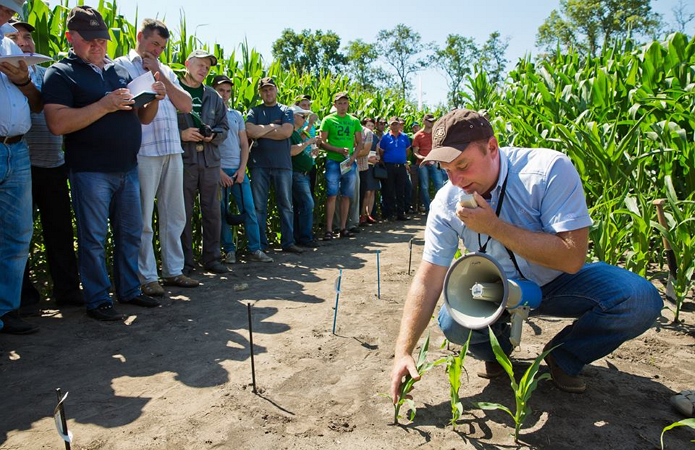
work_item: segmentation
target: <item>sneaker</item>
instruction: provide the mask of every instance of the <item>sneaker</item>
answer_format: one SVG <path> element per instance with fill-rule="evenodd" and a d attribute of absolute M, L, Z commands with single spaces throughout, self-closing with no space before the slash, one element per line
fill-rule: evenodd
<path fill-rule="evenodd" d="M 292 244 L 288 246 L 283 248 L 282 251 L 284 252 L 291 253 L 300 254 L 304 252 L 301 248 L 294 244 Z"/>
<path fill-rule="evenodd" d="M 119 303 L 133 305 L 142 307 L 151 308 L 157 307 L 161 305 L 159 301 L 148 295 L 141 293 L 141 294 L 127 301 L 123 301 L 119 300 Z"/>
<path fill-rule="evenodd" d="M 234 264 L 237 262 L 235 252 L 230 252 L 225 254 L 225 263 L 228 264 Z"/>
<path fill-rule="evenodd" d="M 265 254 L 262 250 L 258 250 L 254 252 L 253 252 L 249 255 L 249 259 L 252 261 L 259 262 L 265 262 L 269 263 L 274 261 L 274 259 Z"/>
<path fill-rule="evenodd" d="M 152 281 L 141 286 L 141 290 L 145 295 L 150 296 L 164 296 L 165 292 L 162 286 L 156 281 Z"/>
<path fill-rule="evenodd" d="M 0 333 L 20 335 L 31 334 L 39 331 L 39 326 L 25 321 L 19 317 L 18 311 L 12 311 L 7 313 L 0 318 L 3 324 L 3 328 L 0 329 Z"/>
<path fill-rule="evenodd" d="M 230 272 L 228 271 L 230 270 L 219 261 L 213 261 L 208 263 L 204 266 L 204 267 L 206 271 L 218 274 L 222 274 Z"/>
<path fill-rule="evenodd" d="M 123 316 L 114 309 L 112 303 L 103 303 L 95 309 L 87 310 L 87 315 L 92 318 L 96 320 L 103 321 L 119 321 L 123 319 Z"/>

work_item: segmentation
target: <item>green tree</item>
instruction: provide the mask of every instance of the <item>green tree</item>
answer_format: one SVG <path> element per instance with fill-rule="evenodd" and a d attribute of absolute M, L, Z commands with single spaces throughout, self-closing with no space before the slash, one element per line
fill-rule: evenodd
<path fill-rule="evenodd" d="M 493 31 L 481 49 L 479 63 L 488 74 L 489 80 L 493 85 L 498 86 L 503 80 L 503 76 L 508 60 L 504 57 L 509 44 L 509 38 L 501 38 L 499 31 Z"/>
<path fill-rule="evenodd" d="M 427 62 L 423 59 L 418 57 L 424 49 L 420 34 L 416 32 L 411 28 L 403 24 L 399 24 L 391 30 L 381 30 L 377 35 L 377 47 L 382 58 L 394 69 L 400 85 L 399 90 L 402 98 L 407 98 L 407 93 L 412 86 L 410 80 L 410 76 L 424 67 Z"/>
<path fill-rule="evenodd" d="M 314 33 L 310 30 L 303 30 L 299 34 L 288 28 L 283 30 L 281 36 L 272 45 L 272 55 L 280 64 L 283 69 L 295 68 L 301 73 L 307 73 L 317 77 L 321 72 L 328 73 L 339 73 L 347 61 L 346 57 L 340 51 L 341 40 L 337 34 L 330 30 L 325 32 L 317 29 Z"/>
<path fill-rule="evenodd" d="M 373 91 L 388 83 L 392 78 L 389 74 L 382 69 L 377 63 L 379 56 L 379 51 L 376 45 L 365 42 L 361 39 L 348 42 L 346 49 L 347 69 L 348 74 L 353 81 L 364 91 Z"/>
<path fill-rule="evenodd" d="M 472 38 L 464 37 L 457 34 L 449 34 L 446 39 L 445 46 L 441 48 L 434 44 L 432 48 L 433 53 L 430 57 L 431 64 L 443 73 L 447 81 L 449 106 L 452 107 L 459 107 L 463 106 L 464 100 L 462 93 L 462 87 L 467 75 L 471 74 L 473 66 L 480 57 L 480 52 Z"/>
<path fill-rule="evenodd" d="M 560 11 L 553 10 L 550 15 L 538 29 L 536 45 L 553 55 L 557 52 L 558 46 L 563 50 L 573 47 L 583 53 L 587 53 L 591 57 L 595 56 L 600 48 L 612 40 L 618 38 L 624 38 L 631 32 L 638 35 L 649 35 L 657 31 L 661 25 L 660 16 L 651 9 L 650 0 L 560 0 Z"/>

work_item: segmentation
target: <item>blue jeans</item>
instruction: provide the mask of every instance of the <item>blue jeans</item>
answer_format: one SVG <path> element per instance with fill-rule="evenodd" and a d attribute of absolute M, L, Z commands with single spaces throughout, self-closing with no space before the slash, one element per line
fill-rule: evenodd
<path fill-rule="evenodd" d="M 294 244 L 293 227 L 292 184 L 292 169 L 273 169 L 267 168 L 255 167 L 250 169 L 251 175 L 251 187 L 253 195 L 257 218 L 259 226 L 261 247 L 265 250 L 268 246 L 268 242 L 266 233 L 267 221 L 267 203 L 269 198 L 270 184 L 272 180 L 274 186 L 276 203 L 280 214 L 281 224 L 281 244 L 282 248 L 286 248 Z"/>
<path fill-rule="evenodd" d="M 29 153 L 26 142 L 23 140 L 17 143 L 8 145 L 0 143 L 0 280 L 0 317 L 11 311 L 17 310 L 20 306 L 20 295 L 24 270 L 27 262 L 33 228 L 32 207 L 31 172 Z M 0 330 L 3 326 L 2 319 L 0 321 Z"/>
<path fill-rule="evenodd" d="M 602 263 L 587 264 L 576 274 L 564 274 L 542 287 L 543 300 L 539 308 L 533 311 L 531 315 L 545 315 L 578 319 L 559 332 L 548 344 L 548 348 L 561 344 L 552 354 L 561 369 L 571 375 L 577 375 L 584 366 L 609 354 L 625 342 L 640 335 L 654 324 L 661 311 L 663 303 L 658 290 L 647 280 L 629 271 Z M 490 344 L 488 329 L 473 330 L 469 350 L 476 358 L 486 361 L 494 361 L 495 357 Z M 464 344 L 469 331 L 454 321 L 443 307 L 439 314 L 439 325 L 445 335 L 452 343 Z M 505 320 L 499 320 L 491 326 L 505 353 L 509 354 L 512 350 L 509 338 L 511 326 Z"/>
<path fill-rule="evenodd" d="M 313 216 L 314 202 L 310 188 L 310 173 L 293 172 L 293 198 L 295 209 L 295 222 L 294 227 L 295 241 L 302 244 L 305 244 L 314 240 L 313 231 Z"/>
<path fill-rule="evenodd" d="M 234 198 L 240 214 L 246 212 L 244 225 L 247 241 L 248 250 L 253 253 L 261 248 L 260 233 L 256 210 L 250 183 L 248 178 L 245 174 L 242 184 L 236 184 L 231 187 L 224 188 L 221 201 L 222 222 L 221 231 L 221 244 L 222 248 L 225 253 L 236 252 L 231 226 L 226 223 L 225 218 L 225 214 L 229 206 L 225 204 L 225 191 L 228 198 L 230 193 L 234 196 Z M 232 169 L 221 169 L 231 178 L 238 168 Z"/>
<path fill-rule="evenodd" d="M 69 172 L 73 205 L 77 221 L 78 257 L 78 266 L 82 282 L 85 303 L 88 310 L 95 309 L 105 303 L 112 304 L 109 294 L 111 286 L 106 265 L 106 254 L 105 250 L 108 227 L 110 222 L 113 238 L 113 276 L 119 301 L 128 301 L 141 294 L 138 273 L 138 258 L 141 241 L 142 221 L 138 168 L 135 167 L 127 172 L 101 173 L 93 172 Z"/>
<path fill-rule="evenodd" d="M 427 212 L 429 209 L 430 205 L 429 186 L 430 178 L 434 184 L 435 190 L 436 193 L 443 185 L 442 172 L 436 164 L 427 165 L 423 164 L 419 165 L 417 169 L 418 173 L 420 190 L 421 200 Z"/>

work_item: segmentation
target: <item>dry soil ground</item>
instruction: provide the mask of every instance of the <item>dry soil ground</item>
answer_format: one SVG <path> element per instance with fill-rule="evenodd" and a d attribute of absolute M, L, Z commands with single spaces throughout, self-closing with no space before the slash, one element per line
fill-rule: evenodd
<path fill-rule="evenodd" d="M 517 448 L 510 434 L 514 424 L 504 413 L 475 410 L 469 404 L 475 400 L 514 404 L 508 380 L 485 381 L 474 376 L 482 363 L 467 357 L 461 393 L 467 408 L 455 431 L 447 424 L 450 413 L 448 380 L 441 365 L 427 374 L 414 392 L 418 412 L 414 422 L 392 426 L 393 407 L 378 393 L 387 393 L 395 338 L 410 277 L 407 272 L 409 240 L 414 237 L 413 269 L 417 268 L 421 254 L 424 217 L 403 225 L 378 224 L 354 239 L 336 240 L 301 256 L 275 253 L 275 264 L 236 264 L 229 276 L 196 275 L 204 284 L 195 290 L 171 289 L 158 310 L 120 306 L 129 319 L 123 323 L 100 323 L 87 318 L 81 309 L 55 310 L 46 303 L 39 334 L 25 337 L 0 335 L 0 449 L 62 449 L 52 417 L 57 386 L 70 393 L 65 407 L 77 449 L 250 449 L 319 448 L 323 449 L 460 448 Z M 682 418 L 668 405 L 669 396 L 683 389 L 695 389 L 695 316 L 691 297 L 683 315 L 686 323 L 673 327 L 668 309 L 651 330 L 584 370 L 590 389 L 583 395 L 569 395 L 542 381 L 531 402 L 534 412 L 522 433 L 522 448 L 549 449 L 656 449 L 662 427 Z M 551 318 L 532 318 L 525 328 L 521 348 L 512 355 L 522 362 L 536 357 L 549 337 L 570 322 Z M 252 393 L 246 303 L 252 303 L 258 394 Z M 666 434 L 667 449 L 692 448 L 695 431 L 682 427 Z M 344 270 L 335 336 L 331 332 L 338 267 Z M 444 339 L 433 320 L 430 360 L 448 353 L 438 348 Z M 376 249 L 381 251 L 381 299 L 377 299 Z"/>

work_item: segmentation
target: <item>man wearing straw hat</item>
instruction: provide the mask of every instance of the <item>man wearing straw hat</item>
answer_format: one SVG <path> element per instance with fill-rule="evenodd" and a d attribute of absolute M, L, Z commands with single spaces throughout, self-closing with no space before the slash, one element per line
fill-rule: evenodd
<path fill-rule="evenodd" d="M 34 85 L 25 62 L 20 61 L 18 67 L 8 63 L 0 63 L 0 139 L 0 224 L 0 309 L 0 332 L 16 334 L 27 334 L 37 331 L 38 327 L 19 318 L 17 310 L 20 306 L 20 294 L 22 283 L 22 276 L 27 260 L 32 231 L 31 169 L 28 149 L 24 134 L 28 132 L 31 126 L 30 111 L 39 112 L 41 108 L 40 93 Z M 21 48 L 2 34 L 17 31 L 6 24 L 11 17 L 22 10 L 23 0 L 0 0 L 0 56 L 23 55 Z"/>
<path fill-rule="evenodd" d="M 583 367 L 609 354 L 629 339 L 637 337 L 653 325 L 663 305 L 659 292 L 649 281 L 627 270 L 602 263 L 586 264 L 590 219 L 579 174 L 566 155 L 549 149 L 500 148 L 488 119 L 473 111 L 459 108 L 443 116 L 432 128 L 433 148 L 423 161 L 438 161 L 449 174 L 450 182 L 439 191 L 431 205 L 427 223 L 422 263 L 412 283 L 406 301 L 397 344 L 392 375 L 391 394 L 396 402 L 403 376 L 407 374 L 419 379 L 411 353 L 430 319 L 439 298 L 447 271 L 461 240 L 467 249 L 487 253 L 498 262 L 508 278 L 527 278 L 542 288 L 542 304 L 534 311 L 538 314 L 577 319 L 548 342 L 546 349 L 557 347 L 545 358 L 554 384 L 561 390 L 572 393 L 583 393 L 587 386 L 580 374 Z M 492 378 L 506 374 L 492 352 L 487 330 L 472 330 L 469 352 L 486 363 L 478 376 Z M 446 307 L 439 312 L 439 326 L 451 342 L 464 345 L 470 332 L 453 319 Z M 503 319 L 490 324 L 504 352 L 510 354 L 510 325 Z M 477 207 L 464 207 L 459 200 L 462 193 L 472 194 Z"/>

